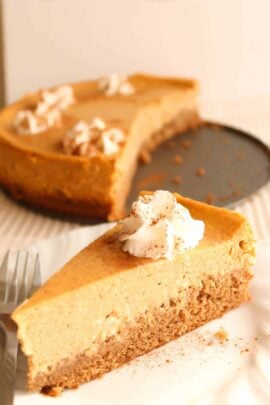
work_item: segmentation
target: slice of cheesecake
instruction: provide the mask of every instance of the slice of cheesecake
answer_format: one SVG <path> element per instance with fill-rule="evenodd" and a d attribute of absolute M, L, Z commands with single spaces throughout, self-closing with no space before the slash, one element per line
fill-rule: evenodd
<path fill-rule="evenodd" d="M 250 268 L 254 258 L 254 244 L 252 231 L 246 219 L 237 213 L 207 205 L 175 194 L 177 201 L 177 215 L 170 219 L 166 212 L 169 204 L 156 208 L 157 216 L 146 226 L 135 213 L 135 204 L 127 225 L 124 220 L 84 249 L 71 260 L 13 313 L 12 317 L 18 326 L 18 336 L 24 353 L 28 360 L 28 390 L 47 392 L 55 387 L 73 387 L 97 377 L 219 316 L 249 299 L 248 285 L 252 275 Z M 148 200 L 153 197 L 151 193 L 144 193 L 141 208 L 149 217 Z M 163 199 L 155 193 L 157 202 Z"/>
<path fill-rule="evenodd" d="M 118 219 L 123 216 L 132 178 L 136 170 L 139 156 L 147 159 L 151 151 L 164 140 L 176 134 L 197 126 L 200 122 L 197 109 L 198 83 L 193 80 L 156 77 L 139 74 L 130 76 L 124 83 L 115 75 L 106 81 L 91 81 L 65 86 L 27 96 L 20 101 L 4 109 L 0 114 L 0 183 L 17 199 L 60 213 L 84 217 Z"/>

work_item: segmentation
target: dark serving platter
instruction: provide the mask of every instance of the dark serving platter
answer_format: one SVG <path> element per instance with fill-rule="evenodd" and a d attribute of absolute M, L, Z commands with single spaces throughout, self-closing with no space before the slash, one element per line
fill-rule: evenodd
<path fill-rule="evenodd" d="M 230 206 L 249 196 L 258 190 L 270 180 L 270 150 L 266 145 L 252 135 L 235 128 L 208 122 L 199 128 L 176 136 L 171 140 L 164 142 L 152 155 L 151 164 L 140 164 L 132 185 L 128 201 L 128 207 L 134 200 L 140 190 L 147 190 L 164 189 L 181 193 L 183 195 L 219 206 Z"/>
<path fill-rule="evenodd" d="M 252 135 L 240 130 L 224 125 L 209 122 L 196 129 L 175 136 L 162 144 L 153 152 L 151 162 L 147 164 L 140 163 L 133 181 L 127 203 L 127 210 L 137 197 L 139 192 L 144 190 L 151 191 L 162 189 L 180 193 L 185 196 L 209 203 L 218 206 L 232 206 L 259 190 L 270 180 L 270 149 L 261 141 Z M 45 216 L 85 224 L 97 224 L 105 221 L 97 219 L 84 219 L 53 213 L 43 209 L 31 207 L 32 210 Z M 19 202 L 27 208 L 26 204 Z"/>

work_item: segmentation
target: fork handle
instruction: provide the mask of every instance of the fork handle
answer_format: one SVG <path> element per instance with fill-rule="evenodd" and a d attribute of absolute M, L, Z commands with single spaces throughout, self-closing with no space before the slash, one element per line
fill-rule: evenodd
<path fill-rule="evenodd" d="M 16 334 L 16 329 L 12 324 L 9 317 L 10 316 L 2 315 L 0 317 L 0 327 L 4 334 L 4 345 L 3 360 L 1 365 L 0 374 L 0 404 L 7 405 L 13 405 L 14 395 L 15 390 L 16 386 L 16 370 L 17 362 L 18 342 Z"/>

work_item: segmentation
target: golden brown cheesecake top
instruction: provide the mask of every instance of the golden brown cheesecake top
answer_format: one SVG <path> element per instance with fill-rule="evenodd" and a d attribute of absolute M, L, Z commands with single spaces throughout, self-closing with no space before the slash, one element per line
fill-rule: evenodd
<path fill-rule="evenodd" d="M 64 156 L 62 142 L 64 133 L 81 120 L 89 122 L 96 117 L 100 117 L 110 126 L 117 127 L 128 133 L 131 123 L 141 107 L 150 104 L 162 102 L 161 99 L 176 92 L 183 91 L 183 95 L 187 90 L 196 90 L 197 86 L 196 82 L 192 80 L 163 78 L 138 74 L 128 77 L 135 89 L 135 93 L 127 96 L 116 94 L 109 97 L 99 90 L 97 80 L 93 81 L 84 82 L 72 85 L 76 102 L 63 112 L 61 125 L 52 127 L 47 131 L 33 135 L 18 135 L 14 127 L 14 119 L 19 111 L 31 108 L 38 102 L 38 94 L 31 94 L 26 96 L 22 100 L 3 110 L 0 115 L 0 136 L 19 147 L 25 148 L 32 151 L 45 153 L 50 152 L 57 153 Z"/>
<path fill-rule="evenodd" d="M 56 297 L 85 286 L 107 280 L 116 275 L 121 276 L 121 272 L 129 272 L 144 267 L 146 272 L 155 267 L 157 272 L 165 266 L 170 266 L 170 261 L 164 259 L 154 260 L 132 256 L 122 250 L 122 243 L 118 240 L 119 230 L 119 224 L 111 230 L 91 244 L 76 256 L 47 282 L 42 288 L 33 295 L 30 301 L 25 303 L 19 310 L 20 311 L 39 304 Z M 212 206 L 180 196 L 176 194 L 178 202 L 187 208 L 190 212 L 193 218 L 203 220 L 205 224 L 205 232 L 204 237 L 198 246 L 187 252 L 178 255 L 171 263 L 178 262 L 183 266 L 183 277 L 186 277 L 185 266 L 189 272 L 188 265 L 189 259 L 199 257 L 203 252 L 204 258 L 214 263 L 213 268 L 217 272 L 224 269 L 219 269 L 218 264 L 218 257 L 220 253 L 220 247 L 224 255 L 224 246 L 227 245 L 228 254 L 233 256 L 235 250 L 239 249 L 239 243 L 244 255 L 245 254 L 253 256 L 253 239 L 251 230 L 245 218 L 239 214 L 228 210 Z M 206 264 L 198 260 L 198 268 L 193 270 L 187 277 L 196 279 Z M 237 249 L 233 246 L 237 243 Z M 244 239 L 241 239 L 241 234 Z"/>

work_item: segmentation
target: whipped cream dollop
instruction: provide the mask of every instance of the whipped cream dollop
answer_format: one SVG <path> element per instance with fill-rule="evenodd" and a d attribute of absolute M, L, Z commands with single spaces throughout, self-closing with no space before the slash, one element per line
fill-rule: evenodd
<path fill-rule="evenodd" d="M 123 246 L 123 250 L 128 252 L 133 256 L 157 259 L 164 257 L 168 259 L 172 259 L 176 255 L 181 253 L 198 245 L 199 241 L 203 238 L 205 226 L 203 221 L 193 219 L 190 214 L 189 210 L 179 203 L 173 194 L 167 191 L 160 190 L 151 195 L 147 195 L 141 196 L 133 203 L 131 213 L 123 220 L 119 238 L 124 242 Z"/>
<path fill-rule="evenodd" d="M 109 75 L 111 76 L 106 76 L 101 78 L 99 81 L 98 86 L 99 90 L 105 94 L 107 96 L 112 96 L 118 94 L 120 94 L 126 96 L 134 94 L 135 90 L 135 89 L 131 82 L 128 81 L 128 77 L 126 75 L 114 74 Z"/>
<path fill-rule="evenodd" d="M 75 102 L 72 87 L 67 85 L 62 85 L 52 90 L 43 90 L 41 93 L 41 100 L 37 104 L 35 110 L 27 110 L 19 111 L 15 118 L 14 125 L 18 134 L 21 135 L 33 135 L 45 131 L 60 122 L 62 112 Z"/>
<path fill-rule="evenodd" d="M 85 121 L 80 121 L 72 128 L 64 134 L 63 141 L 63 149 L 66 154 L 84 156 L 91 157 L 97 155 L 98 153 L 102 153 L 106 155 L 111 155 L 118 152 L 121 144 L 125 141 L 125 133 L 119 128 L 108 128 L 106 123 L 101 118 L 95 117 L 89 124 Z"/>

